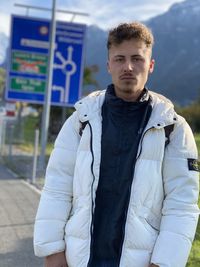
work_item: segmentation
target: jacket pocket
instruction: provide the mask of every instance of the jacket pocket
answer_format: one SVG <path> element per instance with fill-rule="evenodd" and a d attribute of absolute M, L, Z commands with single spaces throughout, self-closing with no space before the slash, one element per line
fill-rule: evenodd
<path fill-rule="evenodd" d="M 144 220 L 146 225 L 149 229 L 151 232 L 153 229 L 154 233 L 155 231 L 158 232 L 159 230 L 158 229 L 154 227 L 155 226 L 151 224 L 153 223 L 150 223 L 145 217 Z"/>
<path fill-rule="evenodd" d="M 136 214 L 143 220 L 147 228 L 155 233 L 156 232 L 154 231 L 159 232 L 160 228 L 160 224 L 161 218 L 160 218 L 156 215 L 148 208 L 143 206 L 143 207 L 138 210 L 137 210 Z"/>

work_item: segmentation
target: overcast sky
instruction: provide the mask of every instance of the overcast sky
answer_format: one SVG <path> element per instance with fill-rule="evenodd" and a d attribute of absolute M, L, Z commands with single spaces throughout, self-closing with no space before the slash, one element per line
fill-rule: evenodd
<path fill-rule="evenodd" d="M 73 20 L 76 22 L 83 22 L 87 24 L 95 24 L 104 29 L 108 29 L 121 22 L 130 21 L 136 20 L 143 21 L 150 18 L 162 13 L 168 10 L 171 5 L 178 2 L 182 2 L 183 0 L 124 0 L 57 0 L 56 5 L 57 9 L 61 9 L 66 10 L 84 12 L 89 13 L 89 17 L 83 16 L 78 16 Z M 14 3 L 31 5 L 34 6 L 39 6 L 51 8 L 52 0 L 40 1 L 42 0 L 0 0 L 0 32 L 3 32 L 9 35 L 10 27 L 10 14 L 18 14 L 25 15 L 26 13 L 25 9 L 14 6 Z M 34 11 L 30 11 L 29 14 L 31 16 L 44 17 L 50 17 L 50 12 L 43 11 L 43 12 Z M 56 19 L 70 21 L 73 17 L 69 15 L 58 13 L 57 12 Z"/>

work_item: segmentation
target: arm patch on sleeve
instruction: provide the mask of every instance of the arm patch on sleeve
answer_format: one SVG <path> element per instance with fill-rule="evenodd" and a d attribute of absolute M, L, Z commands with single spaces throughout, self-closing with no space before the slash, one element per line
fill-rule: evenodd
<path fill-rule="evenodd" d="M 189 158 L 187 159 L 188 161 L 188 169 L 194 171 L 200 172 L 200 161 L 196 160 L 198 159 L 193 159 Z"/>

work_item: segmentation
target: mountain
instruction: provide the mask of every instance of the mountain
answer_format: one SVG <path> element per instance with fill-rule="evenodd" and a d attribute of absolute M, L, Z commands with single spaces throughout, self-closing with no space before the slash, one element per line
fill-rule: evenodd
<path fill-rule="evenodd" d="M 149 20 L 145 22 L 152 30 L 155 37 L 155 45 L 153 51 L 153 57 L 155 58 L 156 62 L 154 73 L 151 75 L 148 83 L 148 87 L 153 90 L 162 93 L 178 104 L 185 105 L 190 103 L 200 96 L 200 54 L 199 50 L 200 44 L 200 0 L 185 0 L 187 1 L 175 4 L 165 13 Z M 112 81 L 106 70 L 107 52 L 106 43 L 108 32 L 103 30 L 93 24 L 92 26 L 88 26 L 86 40 L 85 63 L 86 66 L 97 65 L 99 70 L 94 76 L 99 85 L 98 87 L 102 89 L 106 87 L 106 85 Z M 8 43 L 8 38 L 1 33 L 0 34 L 0 59 L 4 57 L 6 53 L 6 46 Z M 89 90 L 98 89 L 91 86 Z"/>
<path fill-rule="evenodd" d="M 199 50 L 200 44 L 200 0 L 187 0 L 183 2 L 175 4 L 165 13 L 145 22 L 152 30 L 155 37 L 155 45 L 153 49 L 153 57 L 155 58 L 156 62 L 154 73 L 151 75 L 148 83 L 148 87 L 153 90 L 164 94 L 177 104 L 186 105 L 190 103 L 200 96 L 200 54 Z M 96 75 L 96 80 L 98 81 L 100 88 L 105 88 L 110 81 L 110 77 L 107 73 L 106 68 L 107 53 L 106 46 L 107 33 L 97 27 L 89 27 L 88 30 L 87 42 L 86 61 L 87 65 L 97 64 L 99 67 L 99 71 Z"/>
<path fill-rule="evenodd" d="M 164 14 L 156 17 L 148 21 L 147 23 L 154 33 L 155 39 L 154 53 L 153 55 L 156 61 L 155 71 L 150 80 L 150 87 L 154 90 L 163 93 L 174 101 L 183 105 L 189 103 L 200 96 L 200 55 L 199 51 L 200 41 L 200 0 L 188 0 L 174 5 Z"/>
<path fill-rule="evenodd" d="M 106 88 L 107 84 L 111 82 L 111 79 L 107 72 L 106 66 L 107 56 L 107 51 L 106 44 L 108 32 L 101 29 L 97 26 L 88 26 L 86 41 L 86 58 L 85 63 L 87 66 L 96 65 L 98 66 L 98 71 L 94 76 L 98 84 L 101 89 Z"/>

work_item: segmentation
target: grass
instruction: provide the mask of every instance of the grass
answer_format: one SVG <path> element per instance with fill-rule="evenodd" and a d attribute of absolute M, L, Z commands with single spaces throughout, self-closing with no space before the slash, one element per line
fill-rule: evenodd
<path fill-rule="evenodd" d="M 27 152 L 28 153 L 33 153 L 34 148 L 34 144 L 32 142 L 30 143 L 23 143 L 19 145 L 19 148 L 23 151 Z M 48 143 L 46 147 L 46 156 L 49 157 L 53 149 L 54 144 L 52 143 Z M 40 151 L 40 144 L 39 146 L 39 153 Z"/>
<path fill-rule="evenodd" d="M 200 220 L 199 220 L 196 233 L 195 237 L 190 254 L 189 259 L 187 265 L 187 267 L 200 267 Z M 200 198 L 199 200 L 199 206 L 200 204 Z"/>
<path fill-rule="evenodd" d="M 199 220 L 195 237 L 190 254 L 189 259 L 187 265 L 187 267 L 200 267 L 200 220 Z M 195 139 L 197 146 L 199 155 L 200 157 L 200 134 L 195 134 Z M 200 205 L 200 198 L 199 200 L 199 207 Z"/>
<path fill-rule="evenodd" d="M 38 117 L 30 116 L 29 116 L 25 118 L 23 124 L 24 122 L 23 128 L 24 130 L 22 136 L 23 134 L 23 142 L 20 142 L 19 144 L 19 148 L 28 153 L 33 153 L 34 148 L 35 136 L 35 130 L 39 124 Z M 53 143 L 48 142 L 46 148 L 46 155 L 49 156 L 53 148 Z M 40 143 L 39 145 L 39 152 L 40 150 Z"/>

